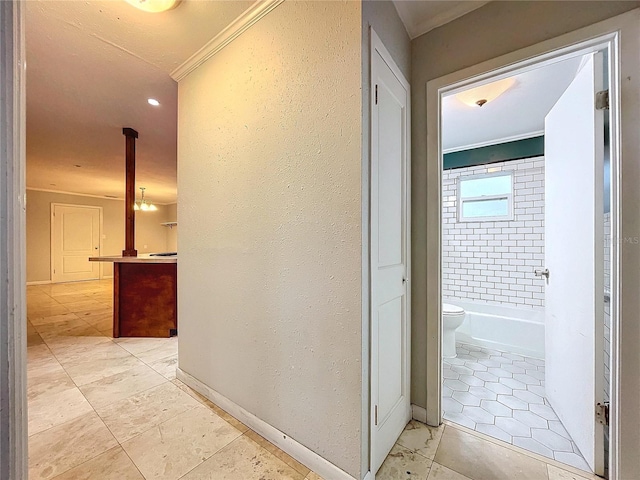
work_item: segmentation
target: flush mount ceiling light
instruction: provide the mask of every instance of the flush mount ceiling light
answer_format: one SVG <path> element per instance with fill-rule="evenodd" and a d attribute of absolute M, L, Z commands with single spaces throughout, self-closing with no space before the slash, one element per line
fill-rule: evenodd
<path fill-rule="evenodd" d="M 147 203 L 144 196 L 145 194 L 145 187 L 140 187 L 141 193 L 141 198 L 140 202 L 134 202 L 134 210 L 149 211 L 156 211 L 157 207 L 153 204 L 151 203 Z"/>
<path fill-rule="evenodd" d="M 152 13 L 157 13 L 166 11 L 175 8 L 180 2 L 180 0 L 124 0 L 128 3 L 141 10 Z"/>
<path fill-rule="evenodd" d="M 461 92 L 455 95 L 458 100 L 467 105 L 473 107 L 477 106 L 481 107 L 487 103 L 496 99 L 515 84 L 515 78 L 507 78 L 502 80 L 501 80 L 484 85 Z"/>
<path fill-rule="evenodd" d="M 150 105 L 155 106 L 159 106 L 160 104 L 161 103 L 157 100 L 153 98 L 150 98 L 147 100 Z"/>

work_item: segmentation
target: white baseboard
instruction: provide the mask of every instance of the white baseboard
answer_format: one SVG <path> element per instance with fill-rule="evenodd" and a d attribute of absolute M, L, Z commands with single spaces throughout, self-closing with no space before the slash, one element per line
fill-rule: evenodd
<path fill-rule="evenodd" d="M 427 423 L 427 414 L 426 409 L 417 405 L 413 404 L 411 405 L 412 413 L 412 417 L 413 419 L 425 424 Z"/>
<path fill-rule="evenodd" d="M 210 388 L 189 374 L 177 367 L 177 378 L 190 387 L 248 426 L 253 430 L 275 445 L 322 477 L 329 480 L 356 480 L 352 476 L 311 450 L 241 407 L 221 394 Z M 364 479 L 371 480 L 375 477 L 367 475 Z"/>
<path fill-rule="evenodd" d="M 51 280 L 45 280 L 41 281 L 35 281 L 27 282 L 26 284 L 27 286 L 38 285 L 52 284 Z"/>

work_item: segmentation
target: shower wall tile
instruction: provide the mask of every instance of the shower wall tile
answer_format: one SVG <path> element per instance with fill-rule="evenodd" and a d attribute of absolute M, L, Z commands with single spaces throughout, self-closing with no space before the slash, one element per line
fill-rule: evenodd
<path fill-rule="evenodd" d="M 544 267 L 544 156 L 486 165 L 447 170 L 443 171 L 443 296 L 518 307 L 536 308 L 544 306 L 544 278 L 534 277 L 533 270 Z M 510 221 L 485 221 L 461 223 L 457 221 L 457 178 L 461 176 L 491 173 L 500 171 L 513 171 L 514 191 L 514 219 Z"/>

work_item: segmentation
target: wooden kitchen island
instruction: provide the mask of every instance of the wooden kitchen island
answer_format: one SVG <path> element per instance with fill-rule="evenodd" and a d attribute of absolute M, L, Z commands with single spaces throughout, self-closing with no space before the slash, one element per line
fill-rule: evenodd
<path fill-rule="evenodd" d="M 113 263 L 114 278 L 113 299 L 113 337 L 168 337 L 177 335 L 177 255 L 166 256 L 139 255 L 141 256 L 117 256 L 91 257 L 90 261 Z"/>

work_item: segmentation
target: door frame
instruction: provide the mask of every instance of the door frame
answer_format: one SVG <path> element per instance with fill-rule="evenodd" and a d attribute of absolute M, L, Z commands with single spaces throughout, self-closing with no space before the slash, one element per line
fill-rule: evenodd
<path fill-rule="evenodd" d="M 406 342 L 405 353 L 403 361 L 405 370 L 405 382 L 410 405 L 411 385 L 411 244 L 411 92 L 410 85 L 375 31 L 371 27 L 370 32 L 370 65 L 372 65 L 374 56 L 377 52 L 406 90 L 408 100 L 405 115 L 406 132 L 404 146 L 406 154 L 405 177 L 405 225 L 406 273 L 407 277 L 405 322 Z M 370 211 L 367 218 L 369 233 L 369 256 L 368 260 L 369 280 L 369 313 L 367 321 L 369 355 L 367 360 L 369 364 L 369 393 L 368 403 L 369 413 L 368 417 L 369 437 L 368 453 L 369 457 L 369 471 L 365 477 L 367 480 L 376 478 L 372 469 L 374 450 L 373 427 L 375 423 L 375 415 L 373 397 L 374 387 L 378 386 L 374 381 L 374 376 L 371 368 L 373 356 L 372 331 L 374 290 L 375 286 L 371 280 L 372 261 L 371 254 L 371 225 L 370 216 L 374 213 Z M 369 146 L 369 153 L 373 152 L 373 147 L 378 138 L 373 129 L 373 113 L 375 105 L 375 81 L 373 75 L 373 68 L 370 69 L 369 122 L 370 139 Z M 372 205 L 371 168 L 372 155 L 370 153 L 369 170 L 368 204 Z"/>
<path fill-rule="evenodd" d="M 441 128 L 441 96 L 481 81 L 511 74 L 516 70 L 605 47 L 610 51 L 611 76 L 609 85 L 611 110 L 611 215 L 612 219 L 611 310 L 611 375 L 609 472 L 611 479 L 633 477 L 640 467 L 637 452 L 640 448 L 640 440 L 634 428 L 640 423 L 640 414 L 634 401 L 640 394 L 640 381 L 637 377 L 640 361 L 637 344 L 640 340 L 640 326 L 636 320 L 640 305 L 637 287 L 640 281 L 640 253 L 636 240 L 640 237 L 640 220 L 635 207 L 640 203 L 640 193 L 636 188 L 640 175 L 640 140 L 636 134 L 640 121 L 640 59 L 636 56 L 639 49 L 640 8 L 629 12 L 517 51 L 501 56 L 430 81 L 426 84 L 427 118 L 427 191 L 431 192 L 426 205 L 427 219 L 427 313 L 426 324 L 427 366 L 426 405 L 427 423 L 434 426 L 441 424 L 441 291 L 442 258 L 441 243 L 441 185 L 442 163 Z"/>
<path fill-rule="evenodd" d="M 0 417 L 2 436 L 0 440 L 0 479 L 26 480 L 28 475 L 26 377 L 26 255 L 25 251 L 26 213 L 25 159 L 26 151 L 26 117 L 25 96 L 26 86 L 25 71 L 26 67 L 24 15 L 24 3 L 20 1 L 2 1 L 0 7 L 0 85 L 3 102 L 0 106 L 0 143 L 5 147 L 0 150 L 0 205 L 2 209 L 0 216 L 0 390 L 3 401 Z"/>
<path fill-rule="evenodd" d="M 56 202 L 50 204 L 50 273 L 51 283 L 65 283 L 63 282 L 57 282 L 54 278 L 54 265 L 55 267 L 54 256 L 55 230 L 54 227 L 55 217 L 54 213 L 56 207 L 66 207 L 87 208 L 98 209 L 99 213 L 99 250 L 95 256 L 100 256 L 103 249 L 103 207 L 99 206 L 91 205 L 69 204 Z M 104 279 L 103 263 L 100 262 L 98 279 Z"/>

